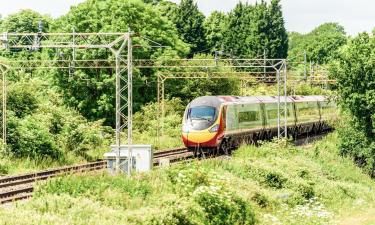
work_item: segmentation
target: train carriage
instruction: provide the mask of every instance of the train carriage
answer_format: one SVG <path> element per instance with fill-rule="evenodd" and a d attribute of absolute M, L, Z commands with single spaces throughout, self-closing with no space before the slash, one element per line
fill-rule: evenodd
<path fill-rule="evenodd" d="M 269 139 L 277 135 L 278 123 L 278 110 L 277 97 L 269 96 L 254 96 L 248 97 L 226 96 L 204 96 L 193 100 L 187 107 L 184 114 L 182 132 L 182 138 L 186 147 L 192 150 L 211 151 L 224 151 L 226 154 L 231 149 L 238 146 L 243 143 L 253 143 L 259 140 Z M 330 129 L 328 121 L 334 119 L 336 114 L 336 106 L 334 102 L 329 100 L 323 96 L 293 96 L 281 99 L 282 103 L 287 102 L 287 121 L 288 133 L 293 136 Z"/>

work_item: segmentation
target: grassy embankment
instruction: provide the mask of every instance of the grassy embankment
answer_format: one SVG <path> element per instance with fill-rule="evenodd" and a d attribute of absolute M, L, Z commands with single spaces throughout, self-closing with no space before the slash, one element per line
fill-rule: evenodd
<path fill-rule="evenodd" d="M 103 174 L 77 175 L 59 178 L 40 184 L 32 200 L 0 209 L 0 221 L 12 224 L 32 223 L 69 224 L 135 224 L 139 223 L 150 224 L 220 224 L 251 224 L 254 219 L 261 224 L 319 224 L 334 223 L 344 218 L 359 214 L 375 207 L 375 181 L 354 165 L 351 159 L 343 158 L 338 155 L 337 142 L 337 134 L 333 133 L 323 140 L 305 147 L 296 147 L 275 142 L 267 143 L 260 147 L 249 146 L 240 148 L 231 159 L 212 159 L 155 170 L 148 173 L 135 175 L 130 179 Z"/>

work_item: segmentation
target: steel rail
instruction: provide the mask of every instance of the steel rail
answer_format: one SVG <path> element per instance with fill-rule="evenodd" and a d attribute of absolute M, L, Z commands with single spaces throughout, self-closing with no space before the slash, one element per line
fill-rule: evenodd
<path fill-rule="evenodd" d="M 71 173 L 78 173 L 101 170 L 107 168 L 105 160 L 101 160 L 96 162 L 72 166 L 68 166 L 52 169 L 31 173 L 20 175 L 0 177 L 0 204 L 2 204 L 16 201 L 31 198 L 34 190 L 33 185 L 37 182 L 35 181 L 45 180 L 61 175 Z M 159 166 L 162 160 L 163 159 L 167 159 L 169 163 L 175 163 L 183 161 L 187 161 L 194 158 L 194 153 L 183 147 L 178 148 L 170 149 L 157 152 L 154 153 L 153 162 L 153 166 Z M 295 145 L 301 145 L 306 144 L 305 137 L 300 136 L 295 141 Z M 323 133 L 315 136 L 319 138 L 327 134 Z M 315 140 L 314 135 L 307 138 L 308 139 Z M 215 157 L 213 156 L 207 155 L 207 158 Z"/>

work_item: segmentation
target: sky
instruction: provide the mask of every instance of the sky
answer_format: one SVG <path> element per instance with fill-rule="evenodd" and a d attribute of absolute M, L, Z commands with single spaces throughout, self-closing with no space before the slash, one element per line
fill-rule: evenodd
<path fill-rule="evenodd" d="M 310 31 L 315 27 L 326 22 L 337 22 L 344 26 L 349 35 L 353 35 L 364 31 L 371 32 L 375 26 L 375 14 L 373 9 L 375 9 L 375 0 L 281 0 L 285 21 L 286 27 L 288 31 L 296 31 L 302 33 L 306 33 Z M 68 12 L 70 7 L 84 1 L 85 0 L 0 0 L 0 14 L 4 17 L 21 9 L 31 9 L 39 12 L 43 14 L 48 14 L 55 18 Z M 227 12 L 234 8 L 239 0 L 196 0 L 200 9 L 206 16 L 215 10 Z M 257 0 L 248 0 L 249 3 L 253 3 Z M 171 0 L 178 3 L 181 0 Z M 247 0 L 241 0 L 244 2 Z"/>

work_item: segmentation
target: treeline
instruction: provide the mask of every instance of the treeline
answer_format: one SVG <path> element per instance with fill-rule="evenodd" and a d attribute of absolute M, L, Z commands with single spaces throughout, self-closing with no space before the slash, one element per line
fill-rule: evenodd
<path fill-rule="evenodd" d="M 215 54 L 221 57 L 230 57 L 259 58 L 265 53 L 267 58 L 300 58 L 305 51 L 307 60 L 318 64 L 331 65 L 331 74 L 338 81 L 337 90 L 341 97 L 340 103 L 349 114 L 349 118 L 353 118 L 350 129 L 343 132 L 342 153 L 353 156 L 358 163 L 373 171 L 375 167 L 374 126 L 375 122 L 374 91 L 375 75 L 373 63 L 374 50 L 373 45 L 374 39 L 371 35 L 363 34 L 354 38 L 348 38 L 343 27 L 336 23 L 323 24 L 307 34 L 288 33 L 285 28 L 280 0 L 260 1 L 255 4 L 239 3 L 228 13 L 214 12 L 206 18 L 199 10 L 194 0 L 183 0 L 178 4 L 162 0 L 88 0 L 72 8 L 67 14 L 56 19 L 28 10 L 24 10 L 0 20 L 0 32 L 38 32 L 42 20 L 42 32 L 123 32 L 129 29 L 169 48 L 150 48 L 151 44 L 146 39 L 136 38 L 133 43 L 144 47 L 133 51 L 135 59 L 183 58 L 213 58 Z M 69 71 L 56 69 L 48 70 L 37 69 L 14 71 L 9 75 L 10 99 L 8 130 L 10 148 L 14 154 L 33 157 L 40 155 L 59 156 L 62 148 L 70 152 L 78 146 L 78 154 L 87 157 L 87 152 L 102 140 L 98 133 L 104 134 L 100 125 L 88 121 L 100 121 L 105 125 L 114 126 L 115 100 L 114 73 L 113 69 L 90 69 Z M 201 95 L 239 94 L 239 82 L 233 79 L 207 80 L 181 80 L 166 81 L 166 98 L 179 97 L 185 101 Z M 134 69 L 134 89 L 135 111 L 140 110 L 142 106 L 156 100 L 157 70 L 146 70 Z M 20 59 L 70 59 L 72 51 L 47 49 L 34 52 L 23 51 L 13 52 L 1 50 L 0 57 Z M 111 52 L 102 49 L 77 52 L 77 59 L 109 59 L 113 57 Z M 214 68 L 213 72 L 231 72 L 224 68 Z M 35 90 L 24 88 L 27 83 L 34 85 Z M 78 125 L 74 126 L 69 122 L 70 118 Z M 39 94 L 41 89 L 44 95 L 53 97 L 45 97 Z M 199 72 L 196 68 L 189 72 Z"/>
<path fill-rule="evenodd" d="M 113 32 L 123 32 L 129 29 L 170 48 L 159 49 L 146 47 L 150 45 L 145 39 L 134 40 L 134 44 L 145 46 L 140 50 L 134 50 L 134 58 L 150 58 L 155 59 L 163 57 L 176 58 L 197 57 L 204 58 L 213 57 L 215 51 L 234 57 L 255 58 L 267 50 L 267 55 L 271 58 L 283 58 L 287 57 L 288 41 L 279 0 L 274 0 L 269 3 L 262 1 L 254 5 L 239 3 L 232 11 L 227 14 L 216 12 L 206 18 L 199 10 L 193 0 L 184 0 L 177 4 L 168 1 L 110 0 L 101 1 L 95 0 L 88 0 L 71 9 L 67 14 L 59 18 L 55 19 L 27 10 L 8 16 L 1 21 L 0 32 L 38 32 L 39 21 L 42 21 L 42 32 Z M 48 71 L 38 70 L 32 72 L 45 79 L 49 79 L 50 83 L 58 87 L 66 104 L 74 108 L 90 120 L 95 120 L 105 118 L 105 124 L 114 125 L 114 70 L 76 70 L 73 76 L 66 71 L 60 70 L 52 70 Z M 220 81 L 204 82 L 189 80 L 176 80 L 168 82 L 166 92 L 172 97 L 182 97 L 188 99 L 201 95 L 230 94 L 238 94 L 238 89 L 235 82 L 221 79 Z M 134 89 L 135 111 L 139 110 L 142 105 L 156 100 L 156 87 L 157 81 L 154 70 L 135 70 L 134 75 Z M 2 51 L 1 55 L 6 57 L 44 59 L 69 59 L 71 52 L 67 50 L 43 50 L 39 52 L 15 52 Z M 109 58 L 113 57 L 111 52 L 104 50 L 90 50 L 77 53 L 77 58 L 86 59 Z"/>
<path fill-rule="evenodd" d="M 339 49 L 347 43 L 348 38 L 345 31 L 344 27 L 336 23 L 326 23 L 317 27 L 310 32 L 306 34 L 302 34 L 295 32 L 289 32 L 289 47 L 288 56 L 291 60 L 295 58 L 299 59 L 303 58 L 303 54 L 306 53 L 306 61 L 321 65 L 323 64 L 327 64 L 338 58 L 339 54 Z"/>
<path fill-rule="evenodd" d="M 213 53 L 216 51 L 221 51 L 232 56 L 250 58 L 258 58 L 266 49 L 268 58 L 284 58 L 287 56 L 288 44 L 288 40 L 281 8 L 279 0 L 273 0 L 268 4 L 264 1 L 251 5 L 247 3 L 239 2 L 233 10 L 227 14 L 216 11 L 206 18 L 199 10 L 193 0 L 182 0 L 179 5 L 169 2 L 160 2 L 162 14 L 166 15 L 175 25 L 180 36 L 183 41 L 191 46 L 189 55 L 191 56 L 197 53 Z"/>

